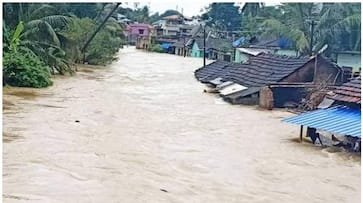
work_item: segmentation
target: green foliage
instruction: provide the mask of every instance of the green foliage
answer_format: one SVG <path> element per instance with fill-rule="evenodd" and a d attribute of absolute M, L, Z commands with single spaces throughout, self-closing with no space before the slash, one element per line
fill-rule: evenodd
<path fill-rule="evenodd" d="M 3 44 L 4 58 L 3 69 L 4 83 L 20 86 L 43 87 L 51 84 L 49 77 L 49 72 L 53 74 L 60 74 L 73 73 L 72 64 L 83 61 L 83 56 L 80 50 L 99 24 L 112 9 L 113 5 L 105 3 L 4 3 L 3 32 Z M 123 41 L 124 37 L 122 33 L 123 28 L 111 17 L 91 43 L 85 54 L 87 61 L 92 64 L 106 64 L 114 59 L 114 55 L 120 47 Z M 141 9 L 141 11 L 148 14 L 148 9 Z"/>
<path fill-rule="evenodd" d="M 183 15 L 181 13 L 175 10 L 173 10 L 169 9 L 171 10 L 167 10 L 159 16 L 161 17 L 159 18 L 167 17 L 165 16 L 178 15 Z"/>
<path fill-rule="evenodd" d="M 151 22 L 150 19 L 149 15 L 150 13 L 149 8 L 146 6 L 145 6 L 141 8 L 136 7 L 135 9 L 125 8 L 119 7 L 117 11 L 119 13 L 124 15 L 129 19 L 133 21 L 143 23 L 147 22 Z"/>
<path fill-rule="evenodd" d="M 123 43 L 124 37 L 122 33 L 123 28 L 117 23 L 115 19 L 111 18 L 105 24 L 103 29 L 99 32 L 91 42 L 85 53 L 86 58 L 84 59 L 90 64 L 103 65 L 108 63 L 115 59 L 114 55 L 116 53 Z M 84 60 L 80 50 L 90 36 L 96 28 L 96 24 L 95 20 L 88 18 L 82 18 L 72 17 L 72 21 L 65 30 L 61 33 L 65 38 L 69 40 L 72 46 L 66 48 L 67 53 L 69 58 L 70 58 L 74 61 L 79 61 Z"/>
<path fill-rule="evenodd" d="M 63 9 L 64 11 L 65 12 L 71 14 L 80 18 L 86 18 L 95 19 L 103 9 L 106 4 L 107 3 L 87 3 L 81 2 L 83 3 L 61 3 L 63 4 L 56 3 L 55 6 L 60 9 Z"/>
<path fill-rule="evenodd" d="M 4 53 L 3 62 L 3 84 L 6 84 L 14 86 L 27 87 L 37 87 L 35 88 L 46 87 L 53 84 L 50 79 L 50 75 L 48 71 L 48 67 L 35 55 L 30 52 L 10 52 Z"/>
<path fill-rule="evenodd" d="M 164 51 L 160 44 L 152 44 L 148 49 L 148 51 L 154 52 L 163 53 Z"/>
<path fill-rule="evenodd" d="M 304 55 L 309 53 L 310 46 L 310 36 L 313 34 L 313 50 L 316 51 L 323 47 L 326 43 L 328 47 L 327 53 L 334 51 L 352 50 L 356 51 L 360 50 L 361 36 L 361 28 L 360 3 L 285 3 L 278 7 L 262 7 L 258 13 L 257 17 L 265 20 L 261 23 L 258 23 L 257 29 L 260 28 L 264 30 L 264 35 L 279 37 L 284 36 L 290 38 L 294 43 L 295 49 Z M 314 33 L 311 32 L 311 24 L 312 20 L 316 23 Z"/>
<path fill-rule="evenodd" d="M 70 42 L 69 43 L 65 43 L 64 48 L 66 52 L 67 57 L 73 62 L 77 62 L 82 60 L 81 52 L 81 48 L 86 42 L 86 41 L 90 35 L 96 28 L 96 26 L 95 21 L 89 18 L 80 18 L 73 16 L 71 21 L 68 25 L 66 29 L 62 30 L 60 34 L 66 39 Z"/>
<path fill-rule="evenodd" d="M 101 30 L 95 37 L 92 41 L 87 49 L 86 56 L 86 60 L 89 64 L 100 65 L 104 65 L 111 61 L 117 59 L 113 56 L 115 55 L 122 44 L 122 39 L 119 37 L 113 35 L 113 34 L 106 30 Z"/>
<path fill-rule="evenodd" d="M 206 13 L 202 14 L 202 19 L 205 20 L 209 21 L 210 20 L 207 25 L 209 25 L 218 28 L 216 29 L 231 31 L 235 30 L 239 30 L 241 26 L 241 18 L 239 10 L 239 8 L 232 3 L 213 3 L 209 5 L 209 6 Z"/>
<path fill-rule="evenodd" d="M 50 85 L 53 83 L 50 79 L 49 70 L 47 66 L 40 60 L 38 56 L 33 53 L 30 49 L 22 45 L 21 40 L 21 34 L 24 28 L 23 23 L 24 22 L 20 22 L 13 33 L 10 41 L 10 36 L 7 41 L 8 49 L 4 52 L 3 61 L 3 85 L 7 84 L 15 86 L 28 87 L 45 87 Z"/>

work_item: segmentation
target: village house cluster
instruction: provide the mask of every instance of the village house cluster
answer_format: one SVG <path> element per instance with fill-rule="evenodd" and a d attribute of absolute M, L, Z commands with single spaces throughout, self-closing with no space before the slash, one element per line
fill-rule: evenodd
<path fill-rule="evenodd" d="M 311 138 L 313 143 L 318 143 L 324 146 L 340 146 L 352 151 L 360 152 L 361 148 L 361 91 L 360 72 L 354 72 L 353 67 L 341 66 L 319 53 L 312 56 L 291 56 L 274 53 L 267 51 L 268 47 L 264 48 L 260 47 L 252 50 L 243 48 L 240 62 L 215 61 L 195 71 L 195 78 L 208 86 L 205 92 L 218 93 L 224 100 L 233 104 L 257 105 L 261 108 L 270 110 L 274 108 L 287 108 L 301 114 L 283 120 L 283 121 L 300 125 L 300 139 L 303 140 L 303 130 L 306 125 L 306 136 Z"/>
<path fill-rule="evenodd" d="M 233 32 L 217 31 L 207 26 L 203 26 L 203 21 L 186 17 L 182 15 L 176 15 L 166 16 L 161 19 L 151 24 L 132 22 L 123 15 L 119 14 L 117 15 L 118 22 L 126 26 L 125 34 L 128 44 L 136 46 L 139 49 L 147 49 L 156 44 L 161 46 L 164 53 L 173 54 L 186 57 L 198 57 L 202 58 L 205 54 L 207 59 L 216 60 L 220 60 L 229 62 L 244 63 L 252 56 L 256 56 L 262 53 L 283 56 L 288 56 L 297 57 L 301 54 L 293 48 L 290 40 L 284 37 L 278 38 L 270 36 L 245 36 L 238 32 Z M 361 62 L 361 53 L 356 51 L 342 51 L 332 53 L 332 59 L 340 68 L 352 68 L 352 73 L 356 76 L 360 74 Z M 205 53 L 204 52 L 204 33 L 205 35 Z"/>
<path fill-rule="evenodd" d="M 234 35 L 221 37 L 214 34 L 211 28 L 202 26 L 200 20 L 190 18 L 180 15 L 172 15 L 170 16 L 166 16 L 159 20 L 151 24 L 139 23 L 132 23 L 128 20 L 120 20 L 120 23 L 124 23 L 128 25 L 125 34 L 127 39 L 127 43 L 135 46 L 139 49 L 147 49 L 156 44 L 160 45 L 165 53 L 173 54 L 186 57 L 204 57 L 204 30 L 206 37 L 205 43 L 206 55 L 207 59 L 230 61 L 234 60 L 234 50 L 232 43 L 234 39 Z"/>
<path fill-rule="evenodd" d="M 332 53 L 333 57 L 328 58 L 323 55 L 324 49 L 310 56 L 301 56 L 299 52 L 293 49 L 291 41 L 285 38 L 278 38 L 262 36 L 238 36 L 238 33 L 220 33 L 207 26 L 202 25 L 199 21 L 187 18 L 181 15 L 171 15 L 151 24 L 129 23 L 126 35 L 129 43 L 139 49 L 147 49 L 153 44 L 159 44 L 165 53 L 188 57 L 204 57 L 215 61 L 196 70 L 195 75 L 196 79 L 207 85 L 205 92 L 216 93 L 224 100 L 233 104 L 256 105 L 263 109 L 286 108 L 300 114 L 289 118 L 283 119 L 283 121 L 300 125 L 300 138 L 303 139 L 304 125 L 306 129 L 306 136 L 311 138 L 314 144 L 318 139 L 321 145 L 332 145 L 341 146 L 353 151 L 360 151 L 361 118 L 360 101 L 360 84 L 361 56 L 360 52 L 347 51 Z"/>

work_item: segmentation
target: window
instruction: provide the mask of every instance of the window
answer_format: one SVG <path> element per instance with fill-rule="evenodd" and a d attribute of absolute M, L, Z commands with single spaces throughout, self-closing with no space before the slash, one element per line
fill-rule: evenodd
<path fill-rule="evenodd" d="M 144 34 L 144 30 L 140 29 L 139 30 L 139 34 L 142 34 L 140 35 Z"/>

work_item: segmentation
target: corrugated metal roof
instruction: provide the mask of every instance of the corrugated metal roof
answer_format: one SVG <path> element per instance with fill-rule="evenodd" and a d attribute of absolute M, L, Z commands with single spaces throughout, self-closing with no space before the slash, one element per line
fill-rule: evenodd
<path fill-rule="evenodd" d="M 283 119 L 282 121 L 302 125 L 307 126 L 318 129 L 334 133 L 359 137 L 361 137 L 361 109 L 350 108 L 345 106 L 336 106 L 334 107 L 307 112 L 295 116 Z"/>

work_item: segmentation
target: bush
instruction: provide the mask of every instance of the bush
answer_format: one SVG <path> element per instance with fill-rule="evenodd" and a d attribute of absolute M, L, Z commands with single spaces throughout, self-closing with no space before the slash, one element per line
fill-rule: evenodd
<path fill-rule="evenodd" d="M 105 24 L 101 30 L 96 35 L 90 43 L 86 50 L 85 56 L 86 56 L 85 60 L 90 64 L 99 65 L 104 65 L 110 62 L 115 59 L 114 55 L 118 52 L 119 48 L 121 48 L 123 43 L 122 27 L 114 20 L 110 18 Z M 72 42 L 71 46 L 66 48 L 67 56 L 74 61 L 78 62 L 83 60 L 83 55 L 81 55 L 81 49 L 94 31 L 97 27 L 96 23 L 93 19 L 87 18 L 81 18 L 73 17 L 72 22 L 68 25 L 67 29 L 62 32 L 65 37 Z"/>
<path fill-rule="evenodd" d="M 164 49 L 160 46 L 162 45 L 156 44 L 152 44 L 149 48 L 148 50 L 152 52 L 164 53 Z"/>
<path fill-rule="evenodd" d="M 89 18 L 84 18 L 72 17 L 70 22 L 66 28 L 66 29 L 61 32 L 61 33 L 64 37 L 72 43 L 66 44 L 67 45 L 65 49 L 67 57 L 71 59 L 72 62 L 78 62 L 82 60 L 81 50 L 80 50 L 90 35 L 95 30 L 96 26 L 95 21 Z"/>
<path fill-rule="evenodd" d="M 30 52 L 21 51 L 23 52 L 8 52 L 4 53 L 3 60 L 3 84 L 6 85 L 6 84 L 14 86 L 25 87 L 37 87 L 35 88 L 46 87 L 53 84 L 50 78 L 49 68 L 35 55 Z"/>
<path fill-rule="evenodd" d="M 99 32 L 91 42 L 86 52 L 86 60 L 89 64 L 96 65 L 104 65 L 114 60 L 115 58 L 115 53 L 117 53 L 119 49 L 122 45 L 122 41 L 120 37 L 112 36 L 112 34 L 106 30 L 103 30 Z"/>

